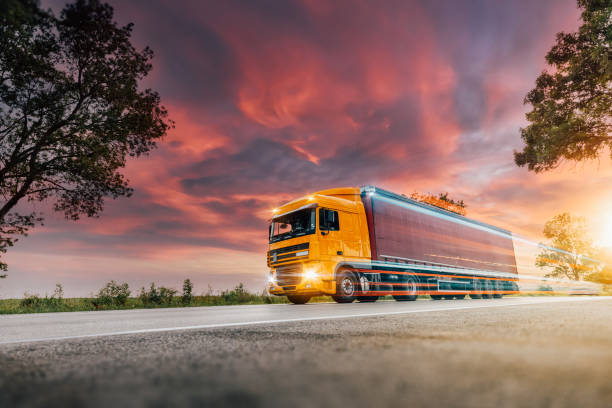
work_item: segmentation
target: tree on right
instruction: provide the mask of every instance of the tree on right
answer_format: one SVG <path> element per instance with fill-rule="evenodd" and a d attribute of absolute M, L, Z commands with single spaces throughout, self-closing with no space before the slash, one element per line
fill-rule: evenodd
<path fill-rule="evenodd" d="M 573 280 L 581 280 L 593 273 L 596 265 L 591 257 L 595 254 L 596 250 L 587 233 L 586 220 L 582 217 L 573 216 L 568 213 L 563 213 L 555 216 L 545 224 L 543 233 L 550 241 L 550 246 L 545 248 L 536 258 L 536 266 L 545 269 L 548 277 L 554 277 L 567 278 Z"/>
<path fill-rule="evenodd" d="M 581 15 L 582 23 L 577 32 L 571 33 L 558 32 L 555 44 L 545 57 L 552 69 L 548 72 L 542 72 L 536 81 L 535 87 L 526 95 L 524 103 L 532 105 L 532 109 L 526 116 L 529 123 L 527 127 L 521 129 L 521 136 L 525 144 L 521 152 L 514 151 L 515 163 L 519 166 L 527 166 L 530 171 L 541 172 L 555 168 L 564 160 L 578 161 L 596 158 L 605 147 L 609 147 L 612 155 L 612 137 L 610 133 L 612 126 L 612 18 L 612 0 L 578 0 L 578 6 L 582 11 Z"/>

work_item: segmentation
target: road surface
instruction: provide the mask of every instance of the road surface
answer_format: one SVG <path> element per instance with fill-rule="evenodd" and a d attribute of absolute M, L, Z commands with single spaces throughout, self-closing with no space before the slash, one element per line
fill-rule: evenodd
<path fill-rule="evenodd" d="M 319 406 L 470 406 L 495 407 L 571 406 L 612 407 L 612 297 L 526 297 L 489 300 L 382 302 L 371 304 L 349 304 L 265 305 L 0 316 L 0 407 L 92 407 L 231 406 L 259 407 L 280 406 L 302 407 Z"/>

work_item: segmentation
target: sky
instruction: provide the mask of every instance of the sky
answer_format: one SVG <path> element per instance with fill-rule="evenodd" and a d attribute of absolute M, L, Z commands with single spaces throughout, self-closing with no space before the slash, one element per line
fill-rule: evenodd
<path fill-rule="evenodd" d="M 250 290 L 263 290 L 266 276 L 267 225 L 271 209 L 286 201 L 324 188 L 373 184 L 398 193 L 445 192 L 466 202 L 469 216 L 540 240 L 544 222 L 562 211 L 587 217 L 595 241 L 612 246 L 610 213 L 612 168 L 608 154 L 591 163 L 568 163 L 549 173 L 534 174 L 513 164 L 513 150 L 521 150 L 520 127 L 525 126 L 523 98 L 545 66 L 544 57 L 559 31 L 575 31 L 580 21 L 575 0 L 503 1 L 478 0 L 362 1 L 267 0 L 181 1 L 111 1 L 119 24 L 134 23 L 133 43 L 139 48 L 149 45 L 155 53 L 154 69 L 142 85 L 158 91 L 176 126 L 150 156 L 128 162 L 125 172 L 136 192 L 132 197 L 108 201 L 102 217 L 72 222 L 46 210 L 46 225 L 37 228 L 7 253 L 9 277 L 0 283 L 0 297 L 16 297 L 28 293 L 51 293 L 56 283 L 62 283 L 68 296 L 93 294 L 111 279 L 128 282 L 133 290 L 152 281 L 177 288 L 187 276 L 195 283 L 195 293 L 230 288 L 243 281 Z M 43 1 L 42 6 L 60 10 L 63 1 Z"/>

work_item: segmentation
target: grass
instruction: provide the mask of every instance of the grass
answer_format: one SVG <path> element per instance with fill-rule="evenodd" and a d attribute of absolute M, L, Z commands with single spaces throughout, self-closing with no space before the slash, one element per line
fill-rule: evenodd
<path fill-rule="evenodd" d="M 143 287 L 137 297 L 129 296 L 131 292 L 126 284 L 120 285 L 113 281 L 109 282 L 105 287 L 101 289 L 96 297 L 82 298 L 63 298 L 63 287 L 58 284 L 52 296 L 25 295 L 24 299 L 0 299 L 0 314 L 12 314 L 112 310 L 119 310 L 161 308 L 242 305 L 271 304 L 285 304 L 290 302 L 285 296 L 271 296 L 265 293 L 259 294 L 248 292 L 241 283 L 233 289 L 214 294 L 210 287 L 208 293 L 198 296 L 192 296 L 191 292 L 193 288 L 190 281 L 186 280 L 183 289 L 183 296 L 176 296 L 176 290 L 163 287 L 156 287 L 153 283 L 147 291 Z M 553 292 L 527 293 L 518 296 L 544 296 L 566 295 Z M 331 298 L 327 296 L 319 296 L 311 299 L 310 303 L 330 302 Z M 392 300 L 392 296 L 384 296 L 379 300 Z M 428 295 L 420 295 L 418 299 L 429 299 Z"/>
<path fill-rule="evenodd" d="M 112 281 L 94 297 L 84 298 L 63 298 L 63 288 L 59 284 L 55 292 L 52 296 L 25 295 L 24 299 L 0 299 L 0 314 L 12 314 L 111 310 L 121 310 L 155 308 L 216 306 L 235 305 L 280 304 L 289 303 L 286 297 L 272 296 L 265 294 L 257 294 L 247 291 L 241 283 L 233 289 L 216 294 L 210 289 L 208 293 L 198 296 L 192 296 L 190 290 L 186 293 L 184 286 L 183 296 L 175 296 L 176 290 L 160 287 L 156 287 L 153 283 L 148 290 L 142 288 L 138 297 L 129 297 L 130 292 L 127 286 L 119 285 Z M 325 296 L 311 298 L 310 302 L 327 302 L 332 299 Z"/>
<path fill-rule="evenodd" d="M 65 298 L 57 302 L 43 302 L 32 305 L 23 305 L 23 299 L 0 299 L 0 314 L 38 313 L 57 312 L 91 311 L 100 310 L 122 310 L 152 308 L 183 307 L 214 306 L 228 305 L 261 304 L 289 303 L 284 297 L 279 297 L 252 295 L 248 298 L 238 299 L 228 299 L 218 295 L 205 295 L 201 296 L 193 296 L 191 303 L 183 303 L 180 298 L 176 298 L 168 303 L 145 303 L 139 298 L 129 297 L 124 304 L 99 304 L 96 298 Z"/>

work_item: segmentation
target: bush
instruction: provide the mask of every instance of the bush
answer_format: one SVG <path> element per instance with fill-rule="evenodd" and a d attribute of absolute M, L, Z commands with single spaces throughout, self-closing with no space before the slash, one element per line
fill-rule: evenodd
<path fill-rule="evenodd" d="M 226 303 L 234 304 L 247 303 L 253 301 L 257 296 L 250 293 L 244 288 L 244 284 L 240 282 L 240 284 L 236 286 L 233 290 L 229 291 L 222 291 L 221 296 Z"/>
<path fill-rule="evenodd" d="M 20 303 L 20 306 L 27 308 L 38 308 L 42 306 L 42 299 L 36 294 L 31 294 L 25 293 L 23 298 Z"/>
<path fill-rule="evenodd" d="M 141 291 L 139 298 L 144 305 L 158 305 L 165 304 L 170 305 L 173 299 L 177 292 L 175 289 L 163 287 L 156 288 L 155 284 L 152 282 L 148 291 L 142 286 Z"/>
<path fill-rule="evenodd" d="M 20 305 L 25 308 L 31 309 L 52 308 L 56 308 L 63 305 L 63 294 L 64 296 L 63 286 L 60 284 L 56 284 L 56 289 L 55 287 L 54 294 L 50 297 L 46 296 L 43 298 L 36 294 L 24 294 L 24 298 L 21 300 Z"/>
<path fill-rule="evenodd" d="M 115 305 L 119 306 L 123 306 L 126 304 L 127 300 L 131 293 L 129 289 L 129 286 L 126 282 L 120 285 L 112 279 L 106 286 L 99 291 L 95 301 L 94 306 L 103 305 L 110 306 Z"/>
<path fill-rule="evenodd" d="M 186 305 L 191 303 L 193 298 L 192 293 L 193 289 L 193 285 L 190 279 L 185 279 L 183 285 L 183 292 L 182 297 L 181 299 L 182 303 Z"/>

